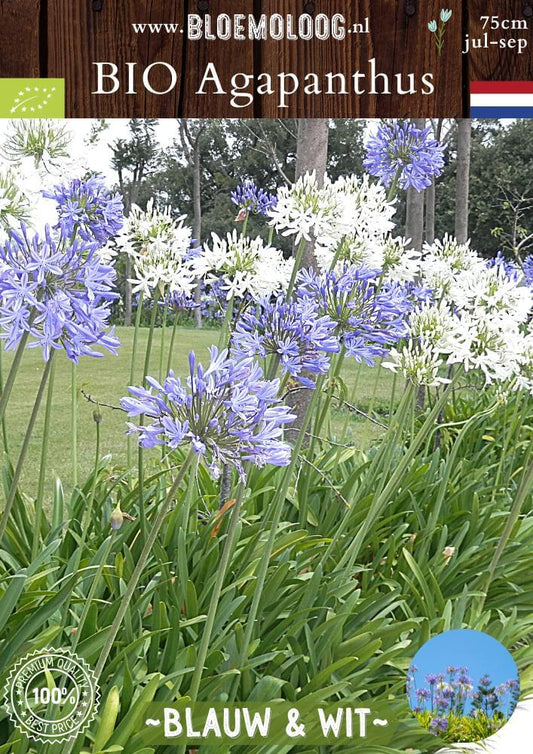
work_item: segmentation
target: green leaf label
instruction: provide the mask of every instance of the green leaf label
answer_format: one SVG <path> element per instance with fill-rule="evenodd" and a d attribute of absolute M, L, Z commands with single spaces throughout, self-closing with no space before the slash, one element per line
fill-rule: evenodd
<path fill-rule="evenodd" d="M 0 117 L 5 118 L 65 118 L 65 94 L 64 79 L 5 79 L 0 79 Z"/>

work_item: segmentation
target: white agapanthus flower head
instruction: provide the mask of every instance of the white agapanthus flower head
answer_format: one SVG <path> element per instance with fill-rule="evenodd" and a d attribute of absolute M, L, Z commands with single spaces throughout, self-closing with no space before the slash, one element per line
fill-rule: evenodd
<path fill-rule="evenodd" d="M 13 171 L 9 168 L 5 169 L 0 169 L 0 237 L 7 236 L 7 230 L 22 221 L 28 221 L 31 214 L 31 208 L 27 197 L 23 194 L 18 185 Z"/>
<path fill-rule="evenodd" d="M 458 272 L 468 269 L 473 264 L 484 263 L 477 253 L 470 248 L 470 240 L 463 244 L 458 242 L 456 238 L 447 233 L 442 239 L 437 239 L 431 244 L 425 244 L 423 249 L 426 256 L 441 259 L 447 261 L 451 269 Z"/>
<path fill-rule="evenodd" d="M 314 240 L 318 245 L 328 248 L 335 246 L 349 229 L 341 225 L 344 221 L 344 207 L 339 205 L 337 192 L 329 180 L 325 180 L 323 186 L 319 186 L 315 171 L 301 176 L 292 186 L 283 186 L 277 192 L 277 205 L 268 211 L 269 223 L 284 236 L 294 236 L 297 244 L 303 239 L 309 242 Z"/>
<path fill-rule="evenodd" d="M 11 191 L 16 190 L 18 211 L 23 203 L 25 207 L 24 215 L 12 214 L 15 220 L 23 219 L 26 224 L 38 232 L 43 233 L 46 225 L 54 226 L 58 219 L 56 201 L 43 197 L 43 192 L 50 191 L 58 184 L 62 183 L 66 174 L 71 178 L 81 178 L 88 170 L 87 155 L 72 156 L 72 134 L 65 125 L 53 120 L 30 120 L 24 121 L 11 121 L 0 149 L 0 171 L 3 180 L 11 182 Z"/>
<path fill-rule="evenodd" d="M 393 217 L 395 212 L 395 201 L 388 201 L 386 190 L 381 183 L 372 181 L 370 177 L 366 174 L 361 178 L 355 175 L 340 178 L 332 184 L 341 204 L 343 215 L 342 224 L 349 229 L 348 234 L 357 237 L 380 240 L 394 229 Z"/>
<path fill-rule="evenodd" d="M 519 369 L 516 381 L 514 386 L 516 390 L 525 390 L 533 396 L 533 334 L 530 327 L 520 342 Z"/>
<path fill-rule="evenodd" d="M 402 347 L 390 349 L 387 360 L 382 365 L 395 373 L 399 372 L 417 386 L 438 386 L 451 381 L 441 374 L 444 361 L 438 350 L 433 347 L 432 342 L 423 338 L 410 340 Z"/>
<path fill-rule="evenodd" d="M 116 241 L 116 247 L 131 256 L 135 275 L 131 280 L 133 284 L 133 292 L 141 292 L 147 297 L 151 297 L 156 288 L 173 293 L 183 294 L 189 296 L 193 291 L 198 275 L 195 255 L 191 252 L 192 234 L 191 228 L 185 224 L 185 216 L 173 218 L 170 206 L 160 210 L 154 207 L 154 203 L 151 199 L 145 211 L 134 205 Z"/>
<path fill-rule="evenodd" d="M 324 273 L 329 272 L 334 264 L 337 273 L 342 275 L 342 270 L 347 266 L 367 267 L 373 269 L 382 270 L 384 263 L 384 246 L 382 240 L 365 238 L 361 236 L 350 235 L 343 238 L 337 248 L 327 248 L 315 245 L 314 252 L 319 269 Z"/>
<path fill-rule="evenodd" d="M 454 346 L 449 356 L 449 363 L 461 363 L 466 371 L 477 370 L 484 374 L 486 383 L 488 384 L 509 379 L 519 372 L 520 356 L 522 349 L 522 338 L 518 324 L 507 318 L 489 320 L 485 317 L 480 318 L 467 311 L 463 311 L 456 319 L 455 326 L 450 336 L 450 342 Z"/>
<path fill-rule="evenodd" d="M 288 288 L 294 261 L 284 259 L 281 251 L 264 243 L 260 236 L 253 239 L 234 231 L 222 238 L 213 232 L 211 243 L 204 244 L 202 253 L 196 261 L 196 268 L 200 276 L 204 278 L 207 284 L 220 283 L 227 299 L 249 295 L 257 300 Z"/>
<path fill-rule="evenodd" d="M 360 264 L 380 268 L 383 262 L 383 240 L 394 227 L 392 219 L 395 209 L 393 203 L 387 201 L 385 189 L 379 183 L 372 183 L 369 177 L 344 176 L 333 182 L 326 176 L 323 186 L 319 187 L 314 173 L 302 177 L 291 187 L 284 187 L 279 191 L 277 206 L 270 211 L 270 222 L 281 234 L 294 236 L 297 243 L 302 239 L 313 242 L 318 265 L 323 272 L 329 271 L 336 262 L 340 269 L 346 264 Z"/>
<path fill-rule="evenodd" d="M 470 248 L 469 242 L 465 244 L 460 244 L 451 236 L 446 234 L 443 239 L 434 241 L 431 245 L 425 244 L 423 250 L 423 255 L 420 267 L 420 277 L 424 284 L 435 291 L 435 296 L 441 299 L 448 298 L 451 302 L 453 298 L 450 294 L 450 287 L 466 272 L 476 273 L 485 268 L 485 262 L 477 253 Z"/>
<path fill-rule="evenodd" d="M 402 237 L 394 237 L 390 236 L 385 239 L 383 247 L 383 261 L 382 266 L 385 279 L 395 282 L 402 283 L 415 281 L 419 277 L 422 256 L 421 252 L 417 250 L 409 248 L 410 240 Z"/>
<path fill-rule="evenodd" d="M 431 344 L 432 349 L 438 353 L 449 353 L 452 349 L 452 336 L 457 323 L 457 315 L 453 313 L 446 302 L 433 303 L 425 302 L 411 313 L 409 320 L 409 333 L 412 339 L 419 339 Z"/>
<path fill-rule="evenodd" d="M 409 340 L 404 349 L 396 352 L 390 362 L 417 384 L 437 384 L 442 381 L 436 366 L 461 364 L 465 372 L 477 371 L 484 376 L 486 384 L 499 383 L 523 374 L 522 385 L 529 389 L 528 374 L 533 348 L 526 347 L 525 329 L 533 307 L 533 294 L 520 275 L 508 276 L 503 265 L 488 266 L 485 260 L 470 248 L 469 244 L 460 244 L 450 236 L 425 247 L 420 260 L 412 259 L 413 271 L 419 263 L 419 275 L 414 279 L 425 287 L 433 289 L 433 303 L 424 303 L 415 308 L 409 318 Z"/>
<path fill-rule="evenodd" d="M 455 306 L 463 310 L 472 312 L 480 318 L 501 319 L 509 318 L 514 323 L 521 324 L 527 321 L 533 305 L 533 295 L 531 289 L 515 277 L 510 278 L 501 264 L 491 267 L 486 266 L 471 268 L 464 271 L 454 279 L 449 288 L 449 295 Z"/>

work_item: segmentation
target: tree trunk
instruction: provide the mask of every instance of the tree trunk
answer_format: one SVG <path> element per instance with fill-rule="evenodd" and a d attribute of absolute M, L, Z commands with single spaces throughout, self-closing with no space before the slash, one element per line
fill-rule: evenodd
<path fill-rule="evenodd" d="M 425 231 L 425 239 L 428 244 L 432 244 L 435 239 L 436 202 L 436 189 L 435 178 L 433 178 L 431 186 L 426 191 L 426 208 Z M 442 132 L 444 124 L 444 119 L 438 119 L 436 123 L 435 132 L 435 139 L 440 143 L 442 136 Z"/>
<path fill-rule="evenodd" d="M 409 248 L 420 250 L 422 248 L 424 232 L 424 209 L 425 191 L 419 192 L 412 188 L 409 188 L 407 193 L 406 214 L 406 236 L 410 241 Z M 425 128 L 425 119 L 414 119 L 413 121 L 416 126 L 421 129 Z"/>
<path fill-rule="evenodd" d="M 302 119 L 298 123 L 297 146 L 296 179 L 302 176 L 306 173 L 315 171 L 318 184 L 322 186 L 326 175 L 329 125 L 329 119 Z M 286 401 L 295 412 L 297 419 L 285 430 L 288 441 L 294 441 L 301 428 L 303 420 L 311 399 L 312 389 L 301 389 L 289 394 Z M 316 261 L 314 253 L 313 244 L 309 243 L 306 247 L 302 259 L 302 268 L 316 267 Z M 305 374 L 312 380 L 314 375 Z"/>
<path fill-rule="evenodd" d="M 130 256 L 126 254 L 125 267 L 125 298 L 124 321 L 124 325 L 128 327 L 132 325 L 133 318 L 132 314 L 133 308 L 132 285 L 130 281 L 132 273 L 132 266 Z M 132 205 L 137 203 L 139 191 L 139 182 L 133 181 L 129 188 L 125 204 L 125 214 L 127 215 L 131 210 Z"/>
<path fill-rule="evenodd" d="M 426 200 L 425 239 L 428 244 L 432 244 L 435 239 L 435 210 L 436 200 L 435 179 L 433 179 L 430 187 L 426 191 Z"/>
<path fill-rule="evenodd" d="M 467 243 L 468 237 L 469 182 L 471 143 L 471 119 L 458 119 L 457 155 L 456 190 L 455 225 L 455 232 L 456 238 L 459 243 Z"/>
<path fill-rule="evenodd" d="M 409 188 L 407 194 L 406 219 L 406 237 L 410 239 L 409 248 L 420 250 L 422 248 L 424 224 L 424 191 L 419 192 L 412 188 Z"/>
<path fill-rule="evenodd" d="M 327 166 L 329 119 L 302 119 L 298 122 L 297 145 L 296 180 L 308 172 L 315 172 L 318 185 L 323 186 Z M 316 267 L 313 244 L 308 244 L 302 259 L 302 267 Z"/>

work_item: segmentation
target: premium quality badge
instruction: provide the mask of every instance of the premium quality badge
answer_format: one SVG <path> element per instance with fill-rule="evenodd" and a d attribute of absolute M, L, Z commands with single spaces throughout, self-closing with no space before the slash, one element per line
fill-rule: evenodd
<path fill-rule="evenodd" d="M 4 691 L 4 705 L 14 725 L 28 738 L 47 743 L 63 743 L 75 738 L 88 727 L 94 718 L 98 707 L 100 694 L 97 682 L 92 670 L 82 658 L 67 650 L 46 648 L 27 655 L 17 662 L 10 672 Z"/>

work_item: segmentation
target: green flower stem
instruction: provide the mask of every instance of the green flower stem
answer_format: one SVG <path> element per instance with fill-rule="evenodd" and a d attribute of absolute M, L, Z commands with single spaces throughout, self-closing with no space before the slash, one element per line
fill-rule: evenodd
<path fill-rule="evenodd" d="M 502 555 L 507 545 L 515 527 L 520 517 L 524 503 L 530 494 L 533 483 L 533 463 L 531 463 L 531 456 L 533 452 L 533 443 L 530 443 L 524 464 L 525 472 L 523 476 L 510 512 L 503 531 L 495 551 L 491 562 L 482 588 L 483 594 L 479 601 L 477 612 L 478 616 L 481 616 L 488 594 Z"/>
<path fill-rule="evenodd" d="M 0 420 L 3 421 L 9 399 L 16 377 L 22 358 L 30 332 L 25 331 L 16 350 L 13 361 L 0 397 Z"/>
<path fill-rule="evenodd" d="M 288 489 L 296 466 L 298 462 L 300 453 L 307 428 L 315 407 L 316 402 L 323 383 L 323 377 L 319 377 L 316 388 L 313 392 L 292 452 L 291 462 L 285 471 L 282 482 L 275 495 L 272 502 L 272 518 L 265 516 L 263 526 L 269 532 L 267 542 L 261 557 L 251 606 L 246 621 L 245 630 L 239 657 L 239 668 L 243 667 L 247 660 L 248 649 L 256 626 L 256 620 L 259 609 L 264 588 L 270 560 L 273 551 L 279 525 Z M 233 700 L 239 686 L 239 679 L 236 677 L 229 695 L 228 701 Z"/>
<path fill-rule="evenodd" d="M 72 361 L 71 372 L 71 442 L 72 464 L 72 484 L 75 489 L 78 483 L 78 400 L 77 377 L 77 365 Z"/>
<path fill-rule="evenodd" d="M 401 178 L 402 169 L 403 168 L 399 167 L 389 189 L 387 197 L 387 202 L 391 202 L 396 196 L 398 192 L 399 184 L 400 176 Z"/>
<path fill-rule="evenodd" d="M 98 470 L 100 457 L 101 435 L 101 422 L 95 422 L 96 430 L 95 455 L 94 460 L 94 468 L 90 494 L 88 504 L 84 510 L 84 514 L 82 518 L 82 541 L 79 549 L 81 554 L 87 539 L 87 535 L 91 524 L 92 513 L 96 494 L 96 489 L 98 478 Z"/>
<path fill-rule="evenodd" d="M 418 562 L 422 563 L 428 561 L 431 538 L 436 530 L 441 510 L 444 503 L 451 474 L 456 467 L 455 465 L 456 459 L 462 446 L 463 441 L 468 438 L 470 430 L 480 421 L 484 423 L 489 416 L 498 408 L 498 401 L 485 410 L 474 415 L 464 422 L 454 423 L 449 423 L 441 425 L 441 429 L 445 427 L 453 427 L 458 426 L 462 423 L 462 427 L 447 458 L 439 483 L 439 487 L 436 499 L 431 509 L 425 529 L 425 533 L 417 544 L 418 552 Z"/>
<path fill-rule="evenodd" d="M 172 328 L 167 360 L 165 376 L 161 374 L 161 362 L 160 364 L 160 377 L 159 381 L 163 382 L 164 378 L 170 373 L 172 366 L 172 358 L 176 339 L 178 322 L 178 311 L 176 310 L 174 314 L 174 319 Z M 161 446 L 161 454 L 162 460 L 164 460 L 167 452 L 165 446 Z M 162 342 L 161 357 L 161 361 L 163 357 L 163 344 Z M 166 317 L 166 309 L 165 311 L 165 319 Z"/>
<path fill-rule="evenodd" d="M 83 609 L 78 623 L 77 630 L 72 643 L 72 649 L 74 652 L 81 638 L 86 620 L 102 578 L 115 538 L 113 530 L 105 543 L 105 548 L 100 562 L 96 571 L 88 593 L 84 603 Z"/>
<path fill-rule="evenodd" d="M 303 257 L 304 252 L 306 247 L 306 241 L 303 237 L 299 243 L 295 257 L 295 260 L 286 296 L 286 300 L 288 301 L 291 299 L 295 284 L 297 275 L 300 269 Z"/>
<path fill-rule="evenodd" d="M 161 295 L 159 287 L 156 287 L 153 298 L 153 306 L 151 314 L 149 331 L 146 349 L 143 369 L 142 384 L 144 384 L 145 379 L 148 374 L 150 367 L 150 362 L 152 350 L 154 332 L 157 318 L 158 306 Z"/>
<path fill-rule="evenodd" d="M 240 517 L 240 512 L 245 489 L 245 484 L 239 483 L 236 500 L 233 506 L 226 539 L 221 559 L 217 569 L 217 577 L 210 600 L 208 612 L 195 665 L 195 670 L 191 681 L 191 685 L 188 695 L 192 702 L 196 702 L 202 678 L 206 659 L 208 652 L 221 593 L 229 562 L 235 545 Z"/>
<path fill-rule="evenodd" d="M 344 239 L 338 246 L 328 271 L 333 272 L 335 269 L 339 260 L 345 251 L 349 250 L 349 248 L 346 241 Z"/>
<path fill-rule="evenodd" d="M 411 397 L 413 393 L 413 389 L 411 385 L 411 389 L 405 391 L 393 420 L 390 425 L 387 441 L 382 443 L 373 461 L 371 468 L 372 472 L 366 486 L 368 491 L 374 490 L 375 494 L 377 495 L 376 483 L 380 470 L 390 466 L 390 456 L 396 446 L 397 439 L 398 435 L 402 430 L 408 408 L 411 403 Z M 351 521 L 351 509 L 345 516 L 336 531 L 321 560 L 321 567 L 325 566 L 332 553 L 334 548 L 338 543 L 349 525 Z M 361 490 L 361 497 L 365 496 L 365 490 Z"/>
<path fill-rule="evenodd" d="M 275 379 L 281 361 L 281 357 L 279 353 L 273 354 L 267 373 L 267 380 L 271 381 Z M 279 393 L 282 394 L 282 392 Z"/>
<path fill-rule="evenodd" d="M 6 427 L 5 416 L 3 416 L 1 421 L 1 425 L 3 444 L 4 450 L 7 454 L 9 453 L 7 431 Z M 0 347 L 0 396 L 2 395 L 3 389 L 3 351 Z"/>
<path fill-rule="evenodd" d="M 442 408 L 445 404 L 453 385 L 453 381 L 442 394 L 440 398 L 435 404 L 434 408 L 430 411 L 418 433 L 413 437 L 409 449 L 397 465 L 388 482 L 384 487 L 375 497 L 370 506 L 368 513 L 341 559 L 336 566 L 336 570 L 341 570 L 346 567 L 350 571 L 361 551 L 366 536 L 371 528 L 383 513 L 390 501 L 414 457 L 429 435 L 433 433 L 438 427 L 436 421 Z M 337 530 L 328 548 L 330 552 L 333 543 L 338 541 L 340 534 L 345 528 L 342 524 Z M 349 519 L 349 513 L 344 520 Z"/>
<path fill-rule="evenodd" d="M 234 307 L 234 297 L 232 296 L 228 301 L 225 315 L 219 337 L 218 348 L 219 351 L 227 347 L 229 343 Z"/>
<path fill-rule="evenodd" d="M 394 412 L 394 408 L 396 393 L 398 379 L 397 381 L 398 376 L 396 371 L 393 374 L 393 380 L 391 392 L 391 396 L 389 410 L 389 422 Z"/>
<path fill-rule="evenodd" d="M 180 487 L 194 459 L 195 452 L 191 449 L 169 491 L 157 516 L 149 535 L 144 541 L 144 545 L 128 583 L 126 591 L 121 599 L 119 608 L 112 624 L 96 665 L 95 670 L 96 677 L 100 678 L 124 618 L 128 610 L 131 601 L 159 533 L 162 527 L 172 502 Z"/>
<path fill-rule="evenodd" d="M 491 503 L 495 504 L 495 499 L 501 485 L 504 464 L 507 457 L 509 447 L 512 441 L 512 437 L 516 432 L 517 440 L 524 423 L 525 416 L 524 412 L 519 411 L 523 404 L 521 392 L 516 394 L 514 405 L 514 409 L 510 423 L 505 434 L 497 472 L 494 483 Z M 506 404 L 504 415 L 505 424 L 507 424 L 509 407 Z"/>
<path fill-rule="evenodd" d="M 377 390 L 380 379 L 382 372 L 382 360 L 380 360 L 377 366 L 376 374 L 374 382 L 372 394 L 371 399 L 368 410 L 368 417 L 370 418 L 374 409 L 377 395 Z M 369 419 L 366 420 L 369 421 Z"/>
<path fill-rule="evenodd" d="M 343 345 L 340 352 L 336 356 L 333 372 L 331 376 L 327 394 L 320 413 L 314 428 L 314 435 L 319 436 L 326 418 L 328 414 L 335 390 L 336 382 L 339 377 L 346 354 L 346 347 Z M 313 446 L 313 441 L 311 444 L 311 449 Z"/>
<path fill-rule="evenodd" d="M 168 353 L 167 367 L 166 371 L 168 375 L 172 367 L 172 359 L 177 332 L 178 322 L 178 313 L 176 310 L 175 314 Z"/>
<path fill-rule="evenodd" d="M 183 529 L 188 534 L 192 531 L 196 532 L 198 527 L 198 515 L 197 506 L 195 507 L 194 522 L 191 528 L 191 513 L 195 491 L 195 485 L 189 483 L 185 497 L 183 509 Z M 200 461 L 200 457 L 196 455 L 192 467 L 192 478 L 197 480 L 198 469 Z"/>
<path fill-rule="evenodd" d="M 37 557 L 41 543 L 40 539 L 44 497 L 48 451 L 48 444 L 52 409 L 55 368 L 55 360 L 51 367 L 48 385 L 43 432 L 43 439 L 41 449 L 41 453 L 39 475 L 37 495 L 36 499 L 34 532 L 32 548 L 32 560 Z"/>
<path fill-rule="evenodd" d="M 314 452 L 316 444 L 316 438 L 320 436 L 325 419 L 328 414 L 335 389 L 336 381 L 340 374 L 346 351 L 343 345 L 341 351 L 337 354 L 335 359 L 333 373 L 330 379 L 330 383 L 323 404 L 322 409 L 315 423 L 313 435 L 310 439 L 308 448 L 306 452 L 306 456 L 309 461 L 313 461 Z M 310 476 L 311 478 L 310 470 L 303 476 L 301 494 L 299 494 L 300 505 L 299 514 L 300 525 L 304 528 L 307 524 L 307 505 L 309 496 Z M 317 385 L 315 391 L 322 389 Z"/>
<path fill-rule="evenodd" d="M 42 400 L 50 374 L 56 350 L 52 350 L 43 372 L 34 404 L 24 438 L 20 453 L 14 473 L 7 499 L 0 524 L 0 541 L 2 540 L 16 495 L 17 489 L 25 459 Z"/>
<path fill-rule="evenodd" d="M 353 406 L 355 402 L 360 379 L 363 366 L 361 361 L 359 362 L 357 368 L 356 374 L 353 387 L 350 396 L 350 402 Z M 350 412 L 346 410 L 346 414 L 341 435 L 341 440 L 344 441 L 346 437 L 349 422 L 350 418 Z"/>
<path fill-rule="evenodd" d="M 79 567 L 80 562 L 83 555 L 91 524 L 92 515 L 96 494 L 96 490 L 98 479 L 98 469 L 100 454 L 100 423 L 96 421 L 96 434 L 95 453 L 94 468 L 88 502 L 83 511 L 80 527 L 81 531 L 81 538 L 76 549 L 75 556 L 73 561 L 72 570 L 76 571 Z"/>
<path fill-rule="evenodd" d="M 386 475 L 391 466 L 395 461 L 395 456 L 398 444 L 405 433 L 405 428 L 410 420 L 410 416 L 415 388 L 412 383 L 407 382 L 397 409 L 389 423 L 389 428 L 384 441 L 380 443 L 376 454 L 373 459 L 360 491 L 362 497 L 366 494 L 378 495 L 385 485 Z"/>
<path fill-rule="evenodd" d="M 162 321 L 161 334 L 161 344 L 159 364 L 159 382 L 162 382 L 163 378 L 163 368 L 165 348 L 166 334 L 167 314 L 168 308 L 166 305 L 163 309 Z"/>
<path fill-rule="evenodd" d="M 141 384 L 144 385 L 146 377 L 149 371 L 151 354 L 152 352 L 153 338 L 157 315 L 158 305 L 160 294 L 160 288 L 156 287 L 153 297 L 153 302 L 148 337 L 145 354 Z M 139 506 L 139 518 L 141 531 L 143 540 L 146 539 L 146 514 L 144 506 L 144 451 L 139 443 L 138 450 L 138 484 Z M 144 424 L 144 416 L 140 415 L 139 422 L 140 427 Z"/>
<path fill-rule="evenodd" d="M 141 290 L 139 297 L 135 321 L 130 372 L 130 378 L 129 385 L 135 385 L 135 370 L 138 341 L 142 313 L 143 301 L 143 293 Z M 132 468 L 132 445 L 133 441 L 132 437 L 128 435 L 127 440 L 127 454 L 128 468 Z"/>

